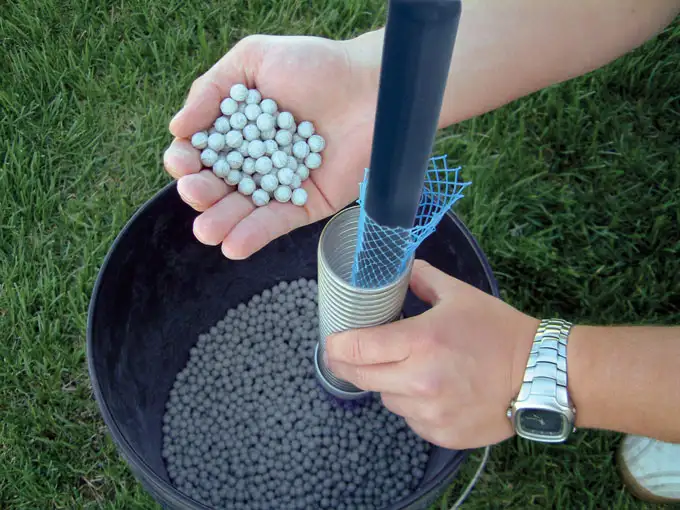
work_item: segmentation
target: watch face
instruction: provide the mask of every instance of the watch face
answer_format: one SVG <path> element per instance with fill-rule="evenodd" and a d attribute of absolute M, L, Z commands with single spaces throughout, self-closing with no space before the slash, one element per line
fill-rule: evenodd
<path fill-rule="evenodd" d="M 538 437 L 550 438 L 551 437 L 557 438 L 565 434 L 568 425 L 566 419 L 560 414 L 556 412 L 542 409 L 522 409 L 518 414 L 517 419 L 520 430 L 525 434 Z"/>

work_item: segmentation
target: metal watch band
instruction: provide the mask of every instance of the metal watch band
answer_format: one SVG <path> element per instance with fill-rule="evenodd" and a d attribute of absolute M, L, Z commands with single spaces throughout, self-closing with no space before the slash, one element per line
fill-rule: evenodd
<path fill-rule="evenodd" d="M 521 402 L 534 396 L 553 397 L 559 405 L 566 407 L 570 406 L 567 388 L 567 354 L 566 350 L 568 337 L 572 324 L 566 321 L 558 319 L 546 319 L 541 321 L 536 333 L 528 361 L 522 385 L 516 401 Z"/>

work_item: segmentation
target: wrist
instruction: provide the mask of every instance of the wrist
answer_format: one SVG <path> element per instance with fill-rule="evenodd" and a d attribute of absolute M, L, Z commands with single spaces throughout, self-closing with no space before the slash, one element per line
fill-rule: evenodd
<path fill-rule="evenodd" d="M 550 443 L 558 443 L 567 440 L 574 427 L 575 421 L 575 409 L 568 393 L 567 354 L 569 339 L 573 326 L 567 321 L 556 319 L 546 319 L 539 322 L 532 336 L 532 341 L 519 390 L 513 398 L 507 411 L 507 415 L 518 435 L 527 439 Z M 526 355 L 526 347 L 521 352 Z"/>
<path fill-rule="evenodd" d="M 622 424 L 617 422 L 618 414 L 615 403 L 618 398 L 617 394 L 622 388 L 612 387 L 611 359 L 616 358 L 616 346 L 612 344 L 610 336 L 611 329 L 601 327 L 581 325 L 573 328 L 567 352 L 568 376 L 568 391 L 577 411 L 576 427 L 581 428 L 596 429 L 619 430 Z"/>
<path fill-rule="evenodd" d="M 579 326 L 574 328 L 568 351 L 568 389 L 577 411 L 576 427 L 580 428 L 601 429 L 629 432 L 622 420 L 616 403 L 623 400 L 620 394 L 624 390 L 626 366 L 611 362 L 618 358 L 616 341 L 612 342 L 612 328 L 592 326 Z"/>
<path fill-rule="evenodd" d="M 597 387 L 591 387 L 590 381 L 592 381 L 595 371 L 602 369 L 604 365 L 600 365 L 599 369 L 593 365 L 597 363 L 596 354 L 593 350 L 594 345 L 589 339 L 592 327 L 580 326 L 573 326 L 567 349 L 567 377 L 569 394 L 576 409 L 576 428 L 593 428 L 597 420 L 593 417 L 589 400 L 596 396 Z"/>
<path fill-rule="evenodd" d="M 540 323 L 539 319 L 524 315 L 523 319 L 517 328 L 513 339 L 514 351 L 512 363 L 511 378 L 511 391 L 510 389 L 511 398 L 515 398 L 518 394 L 522 385 L 534 338 Z"/>
<path fill-rule="evenodd" d="M 370 88 L 373 94 L 377 97 L 380 75 L 384 35 L 384 29 L 378 29 L 378 30 L 367 32 L 351 39 L 343 41 L 349 62 L 353 80 L 361 80 Z"/>

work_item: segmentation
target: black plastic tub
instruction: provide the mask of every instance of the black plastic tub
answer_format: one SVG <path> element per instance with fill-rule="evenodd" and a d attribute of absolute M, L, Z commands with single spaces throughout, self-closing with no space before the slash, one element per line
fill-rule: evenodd
<path fill-rule="evenodd" d="M 297 230 L 280 238 L 243 262 L 224 259 L 218 247 L 205 247 L 193 238 L 192 224 L 197 213 L 181 201 L 174 182 L 163 189 L 136 213 L 117 237 L 103 263 L 95 285 L 89 308 L 87 339 L 88 364 L 94 393 L 104 420 L 120 452 L 141 484 L 165 509 L 210 509 L 171 486 L 161 455 L 162 418 L 166 401 L 177 372 L 183 368 L 198 334 L 222 317 L 226 309 L 283 280 L 316 277 L 318 238 L 325 222 L 320 222 Z M 498 296 L 498 288 L 486 258 L 470 233 L 458 218 L 450 214 L 439 225 L 437 231 L 422 244 L 416 255 L 438 268 L 490 294 Z M 391 503 L 385 510 L 427 508 L 455 478 L 468 452 L 433 448 L 422 485 L 408 498 Z M 406 316 L 422 313 L 427 307 L 409 292 L 404 311 Z"/>

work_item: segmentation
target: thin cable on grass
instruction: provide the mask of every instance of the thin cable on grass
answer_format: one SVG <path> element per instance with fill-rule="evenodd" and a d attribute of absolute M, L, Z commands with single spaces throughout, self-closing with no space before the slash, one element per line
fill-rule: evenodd
<path fill-rule="evenodd" d="M 450 510 L 456 510 L 461 507 L 464 502 L 470 494 L 476 484 L 479 480 L 488 462 L 490 456 L 491 446 L 486 446 L 484 452 L 483 456 L 477 469 L 475 473 L 463 492 L 461 494 L 454 504 L 450 508 Z"/>

